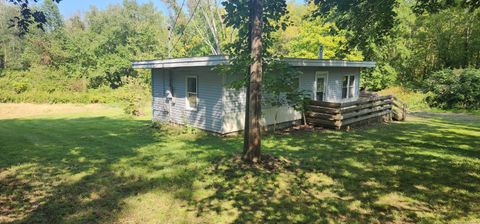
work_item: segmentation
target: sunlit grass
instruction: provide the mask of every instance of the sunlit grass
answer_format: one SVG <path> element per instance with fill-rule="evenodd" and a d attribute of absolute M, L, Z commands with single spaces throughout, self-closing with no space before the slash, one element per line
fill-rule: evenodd
<path fill-rule="evenodd" d="M 289 161 L 288 165 L 273 170 L 249 169 L 238 166 L 232 158 L 241 151 L 242 137 L 223 138 L 166 125 L 158 129 L 151 128 L 148 117 L 134 118 L 122 115 L 120 109 L 113 107 L 99 109 L 77 113 L 38 114 L 27 117 L 0 119 L 0 222 L 29 223 L 174 223 L 293 223 L 334 222 L 359 223 L 480 222 L 480 117 L 468 115 L 417 113 L 406 122 L 375 126 L 365 129 L 348 132 L 327 131 L 314 133 L 264 135 L 263 152 Z"/>

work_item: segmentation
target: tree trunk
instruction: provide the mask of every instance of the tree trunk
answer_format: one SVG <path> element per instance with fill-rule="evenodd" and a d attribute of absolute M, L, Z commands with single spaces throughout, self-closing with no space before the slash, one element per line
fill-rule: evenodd
<path fill-rule="evenodd" d="M 253 62 L 250 67 L 250 73 L 249 92 L 250 92 L 248 109 L 249 119 L 245 121 L 248 122 L 248 146 L 244 154 L 244 160 L 251 162 L 256 162 L 260 160 L 261 142 L 261 129 L 260 125 L 261 111 L 261 93 L 262 71 L 262 26 L 263 0 L 252 0 L 252 6 L 253 14 L 251 32 L 251 55 L 253 59 Z"/>
<path fill-rule="evenodd" d="M 246 155 L 248 151 L 249 145 L 249 116 L 250 94 L 250 67 L 248 67 L 247 70 L 247 77 L 245 102 L 245 109 L 244 126 L 243 151 L 243 155 Z M 252 40 L 253 14 L 254 10 L 250 10 L 249 20 L 248 39 L 248 51 L 252 52 L 251 51 L 252 47 Z M 250 7 L 253 7 L 253 4 L 255 0 L 250 0 Z"/>

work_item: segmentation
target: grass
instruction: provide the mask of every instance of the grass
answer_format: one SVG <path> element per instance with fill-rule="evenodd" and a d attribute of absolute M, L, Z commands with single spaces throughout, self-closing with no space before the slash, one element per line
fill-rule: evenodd
<path fill-rule="evenodd" d="M 427 95 L 421 92 L 419 92 L 413 91 L 403 87 L 397 86 L 395 87 L 390 87 L 379 92 L 380 95 L 393 95 L 404 102 L 408 105 L 410 111 L 430 111 L 434 109 L 430 107 L 426 101 L 426 99 Z"/>
<path fill-rule="evenodd" d="M 241 150 L 241 137 L 222 138 L 184 129 L 165 126 L 158 129 L 149 128 L 149 118 L 134 118 L 123 116 L 121 109 L 96 107 L 91 109 L 70 114 L 49 114 L 24 117 L 22 110 L 11 110 L 9 118 L 0 120 L 0 222 L 11 223 L 309 223 L 434 223 L 455 222 L 474 223 L 480 221 L 480 116 L 453 114 L 417 113 L 406 122 L 375 126 L 365 129 L 348 132 L 326 132 L 267 135 L 263 141 L 263 152 L 291 162 L 279 169 L 270 170 L 240 167 L 232 158 Z"/>

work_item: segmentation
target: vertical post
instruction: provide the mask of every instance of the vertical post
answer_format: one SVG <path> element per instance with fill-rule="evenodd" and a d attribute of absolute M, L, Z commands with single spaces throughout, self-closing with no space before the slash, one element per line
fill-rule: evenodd
<path fill-rule="evenodd" d="M 168 39 L 167 43 L 168 41 L 167 47 L 168 45 L 168 58 L 171 58 L 171 37 L 172 27 L 170 25 L 167 27 L 168 31 Z"/>
<path fill-rule="evenodd" d="M 318 57 L 319 59 L 323 59 L 323 46 L 319 41 L 319 50 L 318 55 L 319 53 Z"/>
<path fill-rule="evenodd" d="M 249 85 L 250 89 L 250 94 L 249 99 L 250 99 L 248 111 L 249 115 L 249 121 L 248 146 L 243 158 L 250 162 L 256 162 L 260 160 L 261 140 L 261 131 L 260 127 L 261 111 L 261 93 L 262 71 L 262 53 L 263 49 L 262 38 L 262 30 L 263 22 L 262 18 L 263 10 L 263 0 L 253 0 L 252 11 L 253 9 L 253 17 L 251 31 L 251 57 L 253 58 L 253 62 L 250 67 L 250 81 Z"/>

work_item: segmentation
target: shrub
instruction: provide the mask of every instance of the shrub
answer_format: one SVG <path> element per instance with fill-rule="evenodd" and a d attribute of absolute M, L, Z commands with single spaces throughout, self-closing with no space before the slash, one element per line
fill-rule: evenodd
<path fill-rule="evenodd" d="M 83 79 L 75 79 L 71 81 L 70 82 L 70 90 L 74 92 L 85 92 L 87 89 L 87 80 Z"/>
<path fill-rule="evenodd" d="M 362 71 L 361 80 L 362 89 L 363 88 L 373 91 L 377 91 L 382 90 L 392 85 L 396 82 L 397 72 L 394 67 L 393 67 L 387 63 L 379 63 L 378 66 L 372 69 L 367 69 Z"/>
<path fill-rule="evenodd" d="M 149 87 L 146 83 L 148 80 L 137 78 L 129 78 L 134 80 L 127 80 L 129 86 L 113 89 L 105 85 L 98 86 L 94 89 L 88 88 L 88 78 L 69 77 L 65 72 L 41 66 L 32 67 L 28 70 L 2 70 L 2 76 L 0 76 L 0 102 L 3 103 L 90 103 L 125 103 L 127 101 L 134 102 L 128 107 L 133 108 L 129 114 L 141 114 L 143 109 L 141 100 L 147 101 L 150 92 Z M 131 87 L 136 85 L 138 87 Z"/>
<path fill-rule="evenodd" d="M 19 94 L 25 92 L 28 88 L 28 84 L 26 82 L 20 81 L 22 82 L 14 82 L 13 85 L 13 89 L 15 92 L 15 93 Z"/>
<path fill-rule="evenodd" d="M 127 84 L 117 89 L 125 94 L 121 98 L 124 112 L 129 115 L 139 116 L 143 114 L 143 107 L 147 97 L 145 90 L 149 88 L 143 83 L 139 80 L 134 78 L 123 78 L 126 79 L 121 81 Z"/>
<path fill-rule="evenodd" d="M 425 90 L 428 94 L 427 101 L 429 105 L 443 109 L 476 109 L 480 108 L 480 69 L 468 69 L 454 70 L 446 69 L 433 73 L 425 82 L 424 86 Z"/>

